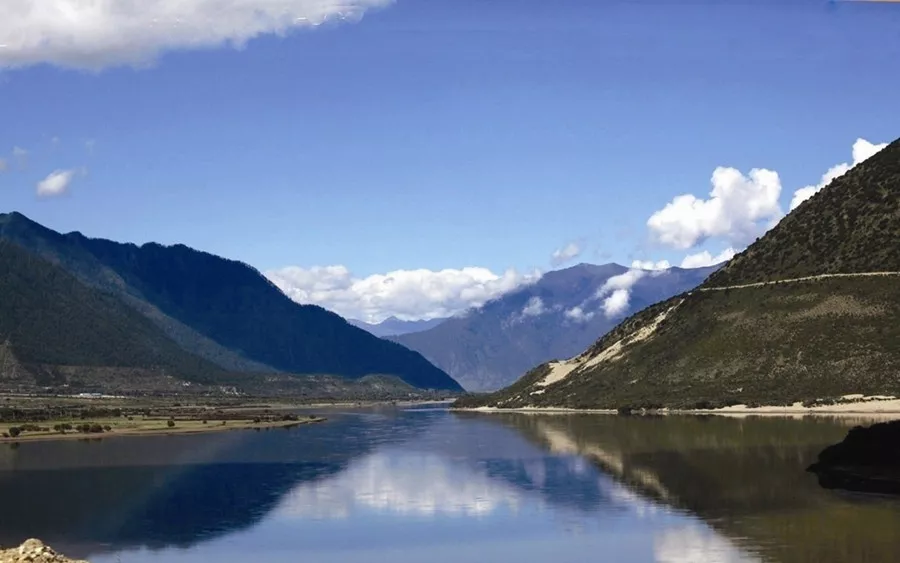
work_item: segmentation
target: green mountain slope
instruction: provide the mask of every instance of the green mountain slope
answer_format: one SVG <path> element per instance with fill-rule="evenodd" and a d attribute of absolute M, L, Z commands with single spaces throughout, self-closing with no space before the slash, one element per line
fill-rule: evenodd
<path fill-rule="evenodd" d="M 85 286 L 67 272 L 27 252 L 11 242 L 0 240 L 0 340 L 4 345 L 4 366 L 10 366 L 13 355 L 21 370 L 20 377 L 32 376 L 49 385 L 59 383 L 59 374 L 45 366 L 71 366 L 115 368 L 138 368 L 187 381 L 210 383 L 223 375 L 221 368 L 181 349 L 146 318 L 111 296 Z M 11 379 L 14 370 L 3 370 L 2 377 Z"/>
<path fill-rule="evenodd" d="M 141 246 L 87 238 L 78 233 L 62 235 L 39 225 L 18 214 L 0 215 L 0 238 L 9 239 L 69 271 L 85 283 L 114 295 L 152 321 L 184 349 L 196 353 L 230 371 L 251 372 L 263 371 L 337 376 L 353 379 L 374 375 L 396 376 L 414 387 L 456 390 L 460 388 L 454 380 L 416 353 L 392 342 L 384 341 L 348 324 L 344 319 L 319 307 L 298 305 L 289 299 L 256 270 L 245 264 L 194 250 L 182 245 L 168 247 L 152 243 Z"/>
<path fill-rule="evenodd" d="M 614 408 L 629 407 L 702 407 L 744 403 L 776 404 L 833 399 L 849 393 L 900 395 L 900 276 L 876 274 L 900 271 L 900 140 L 835 181 L 788 216 L 779 225 L 713 275 L 698 289 L 645 309 L 624 322 L 575 359 L 542 365 L 508 388 L 491 395 L 462 399 L 457 406 Z M 834 274 L 867 274 L 853 277 Z M 813 276 L 814 280 L 790 281 Z"/>

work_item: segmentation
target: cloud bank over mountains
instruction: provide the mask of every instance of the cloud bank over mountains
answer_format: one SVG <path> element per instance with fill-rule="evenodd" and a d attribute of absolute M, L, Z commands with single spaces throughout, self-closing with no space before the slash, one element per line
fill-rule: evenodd
<path fill-rule="evenodd" d="M 0 4 L 0 67 L 21 67 L 45 63 L 66 67 L 95 70 L 118 65 L 144 66 L 152 63 L 161 53 L 181 49 L 202 49 L 223 46 L 242 48 L 249 40 L 264 35 L 285 35 L 296 30 L 315 27 L 329 21 L 356 21 L 369 10 L 390 5 L 392 0 L 146 0 L 124 2 L 111 0 L 3 0 Z"/>
<path fill-rule="evenodd" d="M 434 271 L 425 269 L 392 271 L 386 274 L 377 274 L 362 278 L 356 276 L 344 265 L 307 268 L 289 267 L 267 272 L 266 276 L 287 295 L 299 303 L 320 305 L 345 317 L 375 323 L 391 316 L 404 320 L 413 320 L 449 317 L 481 305 L 525 284 L 537 281 L 541 276 L 540 272 L 522 273 L 511 269 L 499 275 L 486 268 L 472 267 Z"/>

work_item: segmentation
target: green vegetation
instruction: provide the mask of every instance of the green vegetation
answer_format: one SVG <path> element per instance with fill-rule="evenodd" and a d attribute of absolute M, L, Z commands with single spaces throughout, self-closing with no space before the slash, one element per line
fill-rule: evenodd
<path fill-rule="evenodd" d="M 159 388 L 161 377 L 170 379 L 167 391 L 174 391 L 178 381 L 249 388 L 265 388 L 270 376 L 286 389 L 283 379 L 293 374 L 358 380 L 371 377 L 394 377 L 417 389 L 460 390 L 457 383 L 418 354 L 395 343 L 384 341 L 346 323 L 342 318 L 319 307 L 297 305 L 252 267 L 178 245 L 170 247 L 153 244 L 138 246 L 86 238 L 78 233 L 62 235 L 39 225 L 16 213 L 0 216 L 4 289 L 11 288 L 17 301 L 0 303 L 0 372 L 17 371 L 17 379 L 41 386 L 100 384 L 99 388 L 122 390 Z"/>
<path fill-rule="evenodd" d="M 900 271 L 900 141 L 895 141 L 876 155 L 832 182 L 812 198 L 802 204 L 755 244 L 735 257 L 728 265 L 711 276 L 704 285 L 708 287 L 718 287 L 836 273 Z"/>
<path fill-rule="evenodd" d="M 826 403 L 847 394 L 900 395 L 900 276 L 870 276 L 866 277 L 834 277 L 714 291 L 694 291 L 650 307 L 624 321 L 578 358 L 568 376 L 546 387 L 539 385 L 553 367 L 540 365 L 510 387 L 492 395 L 464 397 L 456 407 L 495 406 L 511 408 L 530 406 L 621 409 L 626 411 L 664 407 L 702 409 L 736 405 L 789 405 L 795 402 Z M 900 271 L 900 140 L 857 167 L 795 210 L 779 225 L 709 279 L 704 288 L 831 274 Z"/>
<path fill-rule="evenodd" d="M 148 318 L 183 348 L 194 352 L 230 372 L 264 371 L 300 374 L 325 374 L 355 379 L 380 374 L 396 376 L 417 388 L 460 390 L 458 384 L 418 354 L 395 343 L 382 340 L 349 324 L 340 317 L 319 307 L 297 305 L 255 269 L 245 264 L 191 249 L 183 245 L 167 246 L 152 243 L 140 246 L 84 237 L 79 233 L 60 235 L 33 222 L 19 214 L 0 215 L 0 237 L 17 243 L 27 250 L 61 266 L 84 283 L 103 290 Z"/>
<path fill-rule="evenodd" d="M 150 321 L 112 297 L 85 286 L 65 271 L 27 252 L 9 241 L 0 240 L 0 296 L 0 340 L 5 341 L 5 350 L 12 353 L 23 371 L 20 377 L 32 376 L 39 385 L 52 385 L 65 380 L 61 372 L 51 366 L 101 366 L 121 368 L 144 368 L 188 381 L 210 382 L 223 372 L 220 368 L 183 350 L 163 334 Z"/>

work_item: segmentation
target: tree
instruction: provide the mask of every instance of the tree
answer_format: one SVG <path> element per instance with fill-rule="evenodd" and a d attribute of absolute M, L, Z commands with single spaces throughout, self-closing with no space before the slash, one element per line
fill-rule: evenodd
<path fill-rule="evenodd" d="M 175 424 L 174 420 L 171 420 L 171 419 L 167 421 L 167 425 L 170 429 L 171 428 L 175 426 Z"/>
<path fill-rule="evenodd" d="M 10 427 L 8 431 L 10 437 L 15 438 L 19 436 L 21 432 L 21 430 L 17 427 Z"/>

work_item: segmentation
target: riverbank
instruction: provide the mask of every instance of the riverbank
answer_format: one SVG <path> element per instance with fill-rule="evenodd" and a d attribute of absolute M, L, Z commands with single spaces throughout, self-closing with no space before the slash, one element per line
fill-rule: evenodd
<path fill-rule="evenodd" d="M 150 419 L 123 423 L 118 420 L 105 419 L 76 421 L 50 421 L 41 426 L 50 430 L 23 431 L 14 437 L 10 435 L 10 429 L 21 427 L 0 425 L 0 443 L 15 443 L 37 441 L 64 440 L 88 440 L 102 438 L 131 437 L 140 436 L 196 434 L 243 430 L 265 430 L 279 428 L 289 428 L 307 424 L 326 422 L 327 418 L 314 417 L 305 419 L 264 421 L 255 419 L 207 420 L 186 420 L 172 421 L 174 425 L 170 427 L 169 420 L 159 419 Z M 98 425 L 103 431 L 79 431 L 77 426 L 86 424 L 93 428 Z M 69 424 L 73 429 L 64 431 L 54 430 L 54 426 Z"/>
<path fill-rule="evenodd" d="M 816 415 L 839 416 L 855 416 L 864 415 L 869 418 L 900 418 L 900 399 L 892 396 L 879 396 L 845 395 L 832 404 L 817 404 L 813 405 L 796 402 L 791 405 L 750 406 L 742 404 L 713 409 L 656 409 L 648 411 L 631 411 L 638 414 L 645 412 L 656 414 L 714 415 L 739 417 L 746 416 L 799 416 Z M 491 413 L 566 414 L 586 413 L 591 414 L 625 414 L 613 409 L 579 409 L 560 407 L 526 407 L 511 409 L 495 407 L 451 408 L 453 411 Z"/>

